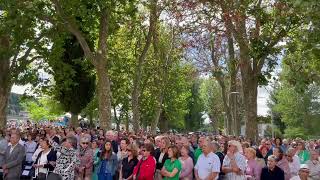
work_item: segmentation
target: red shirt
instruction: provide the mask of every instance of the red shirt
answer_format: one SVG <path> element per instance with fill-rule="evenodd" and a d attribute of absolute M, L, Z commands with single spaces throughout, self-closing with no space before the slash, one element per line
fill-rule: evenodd
<path fill-rule="evenodd" d="M 150 155 L 146 160 L 141 159 L 135 167 L 133 173 L 133 175 L 137 175 L 139 167 L 140 165 L 139 176 L 135 179 L 138 180 L 154 180 L 154 176 L 156 167 L 156 161 L 153 156 Z"/>

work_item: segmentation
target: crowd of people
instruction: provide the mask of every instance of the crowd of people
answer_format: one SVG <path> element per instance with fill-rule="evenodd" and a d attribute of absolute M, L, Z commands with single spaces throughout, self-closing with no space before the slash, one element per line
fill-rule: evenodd
<path fill-rule="evenodd" d="M 154 180 L 218 180 L 320 180 L 320 161 L 319 156 L 320 140 L 313 140 L 270 138 L 262 138 L 256 142 L 249 141 L 242 137 L 237 137 L 221 135 L 181 134 L 166 133 L 153 136 L 142 132 L 136 134 L 123 131 L 119 132 L 97 129 L 52 127 L 48 126 L 36 127 L 31 126 L 22 130 L 18 128 L 9 128 L 5 130 L 0 130 L 0 166 L 2 175 L 0 179 L 11 180 L 18 180 L 24 176 L 29 179 L 46 180 Z M 23 173 L 25 164 L 31 164 L 30 174 Z"/>

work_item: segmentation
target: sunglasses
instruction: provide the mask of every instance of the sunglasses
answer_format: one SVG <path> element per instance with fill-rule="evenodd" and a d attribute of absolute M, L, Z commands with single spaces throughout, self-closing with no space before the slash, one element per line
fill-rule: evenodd
<path fill-rule="evenodd" d="M 82 142 L 82 144 L 90 144 L 87 142 Z"/>
<path fill-rule="evenodd" d="M 133 151 L 131 149 L 127 149 L 128 153 L 129 152 Z"/>

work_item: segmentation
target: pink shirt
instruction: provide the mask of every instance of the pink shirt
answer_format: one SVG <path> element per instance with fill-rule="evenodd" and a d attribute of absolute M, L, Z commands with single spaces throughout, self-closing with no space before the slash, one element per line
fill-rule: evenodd
<path fill-rule="evenodd" d="M 261 165 L 254 159 L 250 160 L 248 160 L 247 163 L 247 167 L 245 171 L 246 177 L 247 175 L 248 179 L 251 179 L 260 180 L 261 173 L 262 169 Z"/>
<path fill-rule="evenodd" d="M 192 158 L 188 157 L 186 160 L 182 160 L 181 156 L 179 159 L 182 165 L 182 169 L 180 175 L 180 179 L 185 180 L 192 180 L 193 178 L 193 173 L 192 175 L 194 165 L 193 162 Z"/>

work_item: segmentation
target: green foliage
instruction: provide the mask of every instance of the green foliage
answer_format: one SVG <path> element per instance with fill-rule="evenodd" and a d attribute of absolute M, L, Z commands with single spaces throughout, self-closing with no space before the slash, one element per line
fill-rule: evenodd
<path fill-rule="evenodd" d="M 44 98 L 36 99 L 27 99 L 23 100 L 22 105 L 29 113 L 31 120 L 38 122 L 42 120 L 53 120 L 57 119 L 61 114 L 62 116 L 63 112 L 64 112 L 60 103 L 52 99 L 47 97 L 42 97 Z"/>
<path fill-rule="evenodd" d="M 297 91 L 295 87 L 291 85 L 283 79 L 281 85 L 281 87 L 277 90 L 276 95 L 277 102 L 274 106 L 273 110 L 277 112 L 281 115 L 281 121 L 286 125 L 285 134 L 286 136 L 291 137 L 301 136 L 305 137 L 311 135 L 319 135 L 320 121 L 319 122 L 320 113 L 319 109 L 320 105 L 319 99 L 320 95 L 319 92 L 320 88 L 318 85 L 314 84 L 309 85 L 303 92 Z"/>
<path fill-rule="evenodd" d="M 224 113 L 223 101 L 221 95 L 221 89 L 217 81 L 216 81 L 212 78 L 208 78 L 210 79 L 203 79 L 202 82 L 200 89 L 200 96 L 203 102 L 205 112 L 208 113 L 210 119 L 216 128 L 222 128 L 225 116 Z"/>
<path fill-rule="evenodd" d="M 201 81 L 196 79 L 193 83 L 191 90 L 191 95 L 188 99 L 188 107 L 189 111 L 185 118 L 186 129 L 192 131 L 194 131 L 199 129 L 202 127 L 204 119 L 203 118 L 204 113 L 203 115 L 205 109 L 203 101 L 201 98 L 200 89 L 201 85 Z"/>
<path fill-rule="evenodd" d="M 65 111 L 74 114 L 79 114 L 82 109 L 86 107 L 93 97 L 95 89 L 95 78 L 92 72 L 93 67 L 89 63 L 84 57 L 84 54 L 82 49 L 74 36 L 65 36 L 64 40 L 56 42 L 53 46 L 52 52 L 53 55 L 48 58 L 48 63 L 52 69 L 52 73 L 54 80 L 54 85 L 50 87 L 51 89 L 52 96 L 63 105 Z"/>

